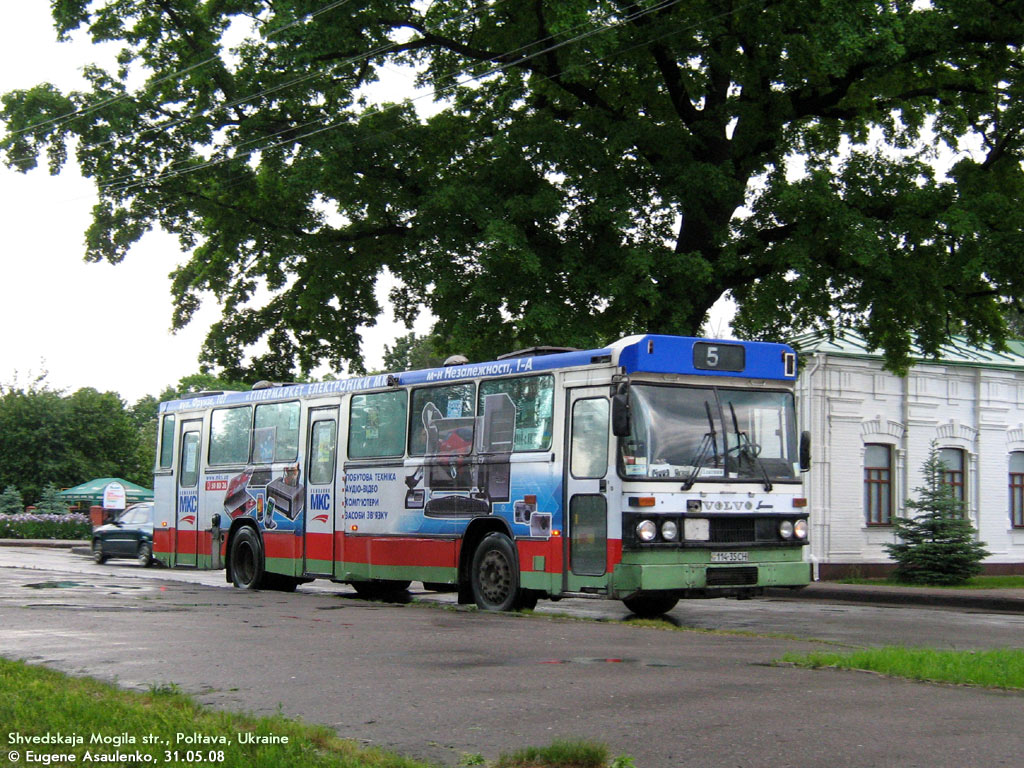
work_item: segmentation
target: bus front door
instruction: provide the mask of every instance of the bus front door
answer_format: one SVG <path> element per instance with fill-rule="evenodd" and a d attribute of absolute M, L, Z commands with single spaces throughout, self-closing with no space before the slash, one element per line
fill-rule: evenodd
<path fill-rule="evenodd" d="M 563 546 L 563 590 L 578 591 L 602 587 L 608 568 L 608 510 L 607 495 L 609 479 L 610 411 L 607 387 L 590 387 L 569 390 L 567 408 L 569 442 L 564 473 L 566 528 Z"/>
<path fill-rule="evenodd" d="M 200 498 L 199 488 L 202 427 L 201 419 L 182 422 L 175 520 L 175 564 L 179 566 L 197 566 Z"/>
<path fill-rule="evenodd" d="M 304 574 L 314 576 L 333 576 L 336 556 L 336 542 L 335 523 L 337 505 L 336 482 L 338 420 L 338 407 L 317 407 L 309 410 L 307 418 L 309 442 L 307 447 L 306 492 L 304 524 Z"/>

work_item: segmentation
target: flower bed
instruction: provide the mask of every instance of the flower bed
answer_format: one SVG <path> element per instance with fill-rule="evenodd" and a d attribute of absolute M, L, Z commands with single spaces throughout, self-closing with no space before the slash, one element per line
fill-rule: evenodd
<path fill-rule="evenodd" d="M 57 539 L 76 540 L 89 539 L 91 535 L 91 524 L 88 516 L 80 513 L 58 514 L 25 513 L 9 515 L 0 515 L 0 538 L 13 539 Z"/>

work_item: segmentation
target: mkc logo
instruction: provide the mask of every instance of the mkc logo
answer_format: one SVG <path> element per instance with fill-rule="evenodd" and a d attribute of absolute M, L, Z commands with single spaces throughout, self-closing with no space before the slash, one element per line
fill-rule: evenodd
<path fill-rule="evenodd" d="M 315 491 L 310 493 L 310 509 L 314 511 L 329 511 L 331 508 L 331 494 L 329 490 L 324 491 Z"/>
<path fill-rule="evenodd" d="M 195 524 L 196 519 L 198 512 L 198 493 L 194 490 L 183 490 L 179 493 L 178 504 L 178 517 L 179 521 Z"/>

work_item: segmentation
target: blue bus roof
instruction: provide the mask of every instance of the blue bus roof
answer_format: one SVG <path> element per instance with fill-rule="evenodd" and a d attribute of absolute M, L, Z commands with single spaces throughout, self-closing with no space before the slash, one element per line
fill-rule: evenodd
<path fill-rule="evenodd" d="M 395 373 L 389 373 L 322 382 L 276 386 L 264 389 L 192 397 L 160 404 L 160 411 L 173 411 L 227 403 L 242 403 L 335 393 L 355 392 L 399 385 L 435 384 L 469 379 L 514 375 L 599 364 L 617 366 L 625 373 L 663 373 L 789 381 L 796 379 L 795 351 L 786 344 L 657 335 L 643 335 L 625 338 L 602 349 L 574 351 Z M 793 355 L 793 361 L 787 369 L 786 355 Z"/>

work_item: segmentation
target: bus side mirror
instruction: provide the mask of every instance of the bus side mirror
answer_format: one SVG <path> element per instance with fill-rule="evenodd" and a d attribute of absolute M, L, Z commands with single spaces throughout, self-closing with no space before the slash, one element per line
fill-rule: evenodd
<path fill-rule="evenodd" d="M 811 434 L 808 430 L 801 433 L 799 448 L 799 457 L 800 471 L 805 472 L 810 470 L 811 466 Z"/>
<path fill-rule="evenodd" d="M 612 427 L 613 435 L 617 437 L 628 437 L 631 433 L 630 417 L 627 392 L 622 391 L 612 396 Z"/>

